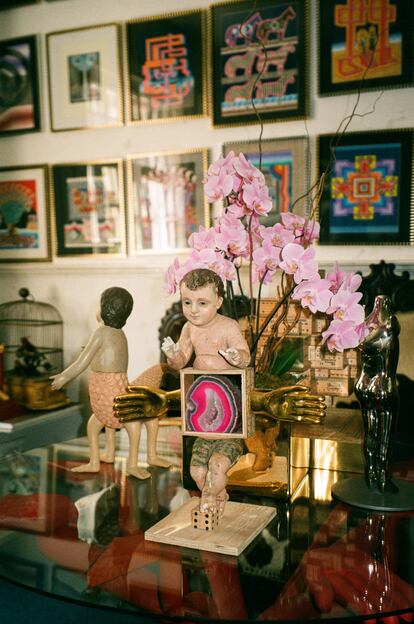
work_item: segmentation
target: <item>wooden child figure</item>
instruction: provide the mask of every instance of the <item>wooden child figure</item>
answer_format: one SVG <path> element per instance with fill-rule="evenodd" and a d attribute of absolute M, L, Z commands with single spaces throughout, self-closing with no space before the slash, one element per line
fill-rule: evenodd
<path fill-rule="evenodd" d="M 141 422 L 137 421 L 122 423 L 114 416 L 113 405 L 114 397 L 125 392 L 127 388 L 128 347 L 126 337 L 122 329 L 133 309 L 133 299 L 128 291 L 119 287 L 110 287 L 101 294 L 100 309 L 96 317 L 100 325 L 91 336 L 87 344 L 75 361 L 61 373 L 51 377 L 53 389 L 59 389 L 79 375 L 90 366 L 89 394 L 93 413 L 88 420 L 87 431 L 90 454 L 90 462 L 72 468 L 73 472 L 99 472 L 101 461 L 113 463 L 115 454 L 115 430 L 122 427 L 126 429 L 129 439 L 129 450 L 127 464 L 127 473 L 139 479 L 145 479 L 151 476 L 149 472 L 137 466 L 141 426 Z M 154 465 L 169 465 L 158 463 L 155 451 L 156 431 L 154 435 L 148 435 L 148 457 L 153 459 Z M 105 426 L 106 436 L 106 451 L 100 456 L 99 445 L 99 434 Z"/>
<path fill-rule="evenodd" d="M 210 371 L 247 367 L 250 362 L 250 354 L 248 345 L 237 322 L 218 313 L 224 299 L 224 286 L 222 280 L 214 271 L 207 269 L 195 269 L 184 276 L 180 284 L 183 313 L 187 321 L 176 344 L 169 336 L 163 341 L 162 348 L 167 357 L 168 364 L 173 368 L 181 370 L 195 353 L 194 368 Z M 201 498 L 200 510 L 222 513 L 228 497 L 226 489 L 228 471 L 237 461 L 244 452 L 243 440 L 237 439 L 204 437 L 199 436 L 194 443 L 190 466 L 190 473 L 202 493 Z"/>

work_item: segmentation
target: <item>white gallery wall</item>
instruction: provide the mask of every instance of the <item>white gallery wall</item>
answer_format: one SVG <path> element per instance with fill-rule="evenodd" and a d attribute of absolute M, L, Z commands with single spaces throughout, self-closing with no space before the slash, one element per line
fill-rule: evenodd
<path fill-rule="evenodd" d="M 40 35 L 40 89 L 42 120 L 42 132 L 0 138 L 0 167 L 86 161 L 101 159 L 124 158 L 128 155 L 173 150 L 187 150 L 193 148 L 209 148 L 211 160 L 219 156 L 223 142 L 259 139 L 259 124 L 215 129 L 208 118 L 182 121 L 91 130 L 51 132 L 47 83 L 45 33 L 112 22 L 123 23 L 129 19 L 210 6 L 215 0 L 63 0 L 55 2 L 44 2 L 17 9 L 0 12 L 0 40 L 34 34 Z M 50 303 L 58 308 L 64 320 L 64 342 L 65 364 L 71 362 L 96 326 L 95 316 L 100 294 L 105 288 L 115 285 L 127 288 L 134 297 L 135 307 L 126 327 L 130 351 L 130 379 L 159 359 L 158 328 L 165 310 L 173 302 L 164 292 L 163 274 L 174 255 L 144 253 L 138 257 L 116 258 L 55 258 L 50 263 L 4 263 L 0 265 L 0 304 L 17 298 L 19 287 L 27 286 L 36 299 Z M 314 0 L 311 1 L 310 116 L 306 121 L 288 121 L 265 124 L 263 139 L 309 135 L 312 150 L 311 175 L 313 180 L 315 157 L 315 139 L 318 134 L 334 133 L 342 119 L 352 111 L 356 100 L 356 94 L 321 98 L 317 96 L 316 73 L 317 25 Z M 356 116 L 352 121 L 348 131 L 412 128 L 414 124 L 414 88 L 403 88 L 363 93 L 360 98 Z M 345 267 L 368 271 L 368 264 L 382 260 L 396 264 L 398 270 L 408 268 L 414 278 L 414 246 L 324 246 L 317 249 L 322 268 L 337 260 Z M 76 400 L 80 388 L 81 400 L 86 401 L 86 375 L 72 384 L 68 393 Z"/>

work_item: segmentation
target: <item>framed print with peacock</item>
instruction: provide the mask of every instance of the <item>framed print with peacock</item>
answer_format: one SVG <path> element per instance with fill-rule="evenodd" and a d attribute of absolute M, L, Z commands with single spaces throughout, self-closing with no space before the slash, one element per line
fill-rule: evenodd
<path fill-rule="evenodd" d="M 128 74 L 127 84 L 129 93 L 127 100 L 129 121 L 133 123 L 149 121 L 163 121 L 201 117 L 207 115 L 205 51 L 205 10 L 189 10 L 182 12 L 178 12 L 129 21 L 126 26 L 127 40 Z"/>
<path fill-rule="evenodd" d="M 49 33 L 47 39 L 50 105 L 52 130 L 55 131 L 119 126 L 123 124 L 123 96 L 121 76 L 120 29 L 119 24 L 111 23 L 97 26 Z"/>
<path fill-rule="evenodd" d="M 294 212 L 303 216 L 307 216 L 309 202 L 307 192 L 309 188 L 309 142 L 307 137 L 294 137 L 283 139 L 272 139 L 261 141 L 260 146 L 258 141 L 235 142 L 223 144 L 223 151 L 225 156 L 232 151 L 237 155 L 241 151 L 251 164 L 260 169 L 264 176 L 272 202 L 272 208 L 266 217 L 262 218 L 262 222 L 265 226 L 270 227 L 279 221 L 280 214 L 284 212 Z"/>
<path fill-rule="evenodd" d="M 408 86 L 414 84 L 414 56 L 413 51 L 414 23 L 413 18 L 414 0 L 319 0 L 319 95 L 329 95 L 337 93 Z"/>
<path fill-rule="evenodd" d="M 37 52 L 37 43 L 35 34 L 7 40 L 0 41 L 0 135 L 4 136 L 40 130 L 40 111 L 38 81 Z"/>
<path fill-rule="evenodd" d="M 253 6 L 249 0 L 211 5 L 209 12 L 209 39 L 211 43 L 212 63 L 210 95 L 213 124 L 219 126 L 257 122 L 258 113 L 263 122 L 306 117 L 307 111 L 308 4 L 307 0 L 258 0 Z"/>
<path fill-rule="evenodd" d="M 103 255 L 124 255 L 126 251 L 123 169 L 121 159 L 117 160 L 58 164 L 53 166 L 51 178 L 56 238 L 56 252 L 58 256 Z"/>
<path fill-rule="evenodd" d="M 51 256 L 50 247 L 50 223 L 48 199 L 48 174 L 46 165 L 30 165 L 22 167 L 0 168 L 0 261 L 49 261 Z"/>
<path fill-rule="evenodd" d="M 412 129 L 350 133 L 342 136 L 339 145 L 332 143 L 337 139 L 337 135 L 324 135 L 319 137 L 319 172 L 328 172 L 321 199 L 319 211 L 321 244 L 393 244 L 414 245 L 413 158 L 413 147 L 414 133 Z"/>

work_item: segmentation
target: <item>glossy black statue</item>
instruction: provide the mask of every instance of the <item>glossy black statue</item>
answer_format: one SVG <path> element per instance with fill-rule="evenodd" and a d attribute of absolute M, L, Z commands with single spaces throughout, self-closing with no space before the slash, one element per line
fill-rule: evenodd
<path fill-rule="evenodd" d="M 399 404 L 396 374 L 399 354 L 399 335 L 400 327 L 397 319 L 392 310 L 390 299 L 384 295 L 380 295 L 375 298 L 373 312 L 365 319 L 370 332 L 360 346 L 362 355 L 361 362 L 361 373 L 355 387 L 355 392 L 361 407 L 365 433 L 364 446 L 365 468 L 365 478 L 369 489 L 375 488 L 381 493 L 395 489 L 388 476 L 388 464 L 391 448 L 391 443 L 396 424 Z"/>

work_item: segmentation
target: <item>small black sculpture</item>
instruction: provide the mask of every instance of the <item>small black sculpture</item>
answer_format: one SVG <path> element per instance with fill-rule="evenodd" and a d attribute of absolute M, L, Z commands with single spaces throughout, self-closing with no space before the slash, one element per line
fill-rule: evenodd
<path fill-rule="evenodd" d="M 394 486 L 390 481 L 388 474 L 388 464 L 391 448 L 391 442 L 396 425 L 399 403 L 396 373 L 399 354 L 399 338 L 400 326 L 391 306 L 391 301 L 386 295 L 378 295 L 375 299 L 373 311 L 365 321 L 370 332 L 359 347 L 362 353 L 361 364 L 361 373 L 356 383 L 355 390 L 362 412 L 365 434 L 364 445 L 365 467 L 365 478 L 369 488 L 376 488 L 381 493 L 394 490 Z"/>

